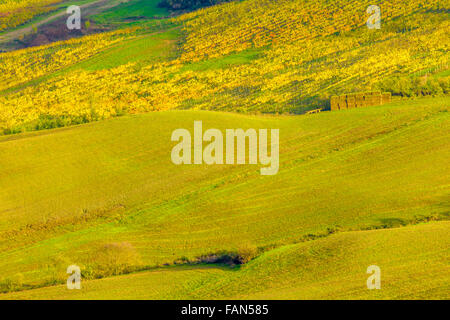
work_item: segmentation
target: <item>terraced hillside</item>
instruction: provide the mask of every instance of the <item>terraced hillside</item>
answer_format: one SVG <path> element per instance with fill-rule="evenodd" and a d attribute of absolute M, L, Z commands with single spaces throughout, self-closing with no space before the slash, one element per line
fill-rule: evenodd
<path fill-rule="evenodd" d="M 354 1 L 343 6 L 349 10 L 339 10 L 340 0 L 334 6 L 327 2 L 289 0 L 277 2 L 247 0 L 205 9 L 170 20 L 158 20 L 113 32 L 21 51 L 0 54 L 0 105 L 0 130 L 7 134 L 55 126 L 62 126 L 112 117 L 123 114 L 172 109 L 197 109 L 231 111 L 246 113 L 300 113 L 317 108 L 327 108 L 330 95 L 384 89 L 403 96 L 422 95 L 448 95 L 450 86 L 448 71 L 448 52 L 449 10 L 444 1 L 421 2 L 397 1 L 393 4 L 383 6 L 383 29 L 370 31 L 363 23 L 368 18 L 365 1 Z M 125 51 L 130 50 L 126 44 L 130 37 L 148 37 L 151 41 L 158 32 L 169 32 L 175 44 L 163 58 L 141 63 L 135 59 L 123 59 L 117 50 L 107 58 L 116 62 L 99 68 L 77 68 L 76 64 L 85 60 L 84 66 L 89 65 L 89 59 L 101 59 L 104 51 L 113 50 L 119 41 Z M 163 38 L 159 47 L 167 48 Z"/>
<path fill-rule="evenodd" d="M 63 0 L 3 0 L 0 4 L 0 32 L 10 28 L 12 28 L 24 23 L 31 19 L 37 15 L 53 10 L 51 5 L 57 4 Z"/>

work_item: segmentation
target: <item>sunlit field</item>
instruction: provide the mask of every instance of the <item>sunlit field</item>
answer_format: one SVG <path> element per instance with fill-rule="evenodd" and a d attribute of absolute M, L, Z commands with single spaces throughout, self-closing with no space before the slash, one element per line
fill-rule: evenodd
<path fill-rule="evenodd" d="M 381 29 L 367 28 L 369 1 L 255 0 L 233 1 L 208 7 L 176 10 L 153 1 L 133 0 L 107 4 L 81 1 L 88 5 L 82 31 L 65 39 L 37 45 L 35 40 L 51 28 L 38 21 L 59 14 L 52 23 L 65 25 L 63 10 L 74 1 L 8 0 L 0 5 L 0 62 L 0 299 L 421 299 L 449 299 L 450 128 L 449 7 L 445 1 L 394 1 L 379 4 L 382 10 Z M 261 175 L 262 164 L 174 165 L 172 133 L 181 128 L 194 132 L 194 121 L 202 121 L 204 129 L 279 129 L 279 171 L 273 175 Z M 366 92 L 388 93 L 392 102 L 331 112 L 330 97 Z M 72 264 L 81 268 L 82 289 L 67 290 L 67 267 Z M 377 265 L 382 271 L 381 290 L 367 290 L 367 267 Z M 9 41 L 16 34 L 22 38 Z"/>

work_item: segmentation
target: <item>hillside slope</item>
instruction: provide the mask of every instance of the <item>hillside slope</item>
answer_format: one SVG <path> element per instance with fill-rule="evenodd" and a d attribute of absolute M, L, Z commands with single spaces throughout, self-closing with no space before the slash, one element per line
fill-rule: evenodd
<path fill-rule="evenodd" d="M 3 0 L 0 4 L 0 32 L 4 31 L 10 28 L 13 28 L 26 22 L 38 15 L 54 10 L 52 6 L 63 1 L 64 0 Z"/>
<path fill-rule="evenodd" d="M 143 269 L 221 251 L 240 250 L 241 246 L 256 248 L 260 251 L 326 235 L 338 231 L 393 227 L 431 220 L 448 219 L 449 144 L 450 132 L 448 112 L 449 98 L 439 99 L 422 99 L 383 106 L 298 117 L 249 116 L 207 112 L 180 111 L 164 112 L 121 118 L 70 128 L 2 137 L 0 143 L 0 270 L 5 280 L 14 278 L 19 273 L 26 285 L 42 285 L 64 281 L 66 267 L 73 262 L 91 271 L 98 267 L 92 258 L 107 247 L 119 245 L 117 250 L 127 258 L 130 253 L 134 258 L 115 269 L 118 273 L 133 269 Z M 203 120 L 204 128 L 280 128 L 280 172 L 274 176 L 260 176 L 259 166 L 175 166 L 170 160 L 172 131 L 179 128 L 192 128 L 194 120 Z M 99 271 L 85 276 L 94 277 L 108 275 Z"/>
<path fill-rule="evenodd" d="M 396 229 L 353 232 L 334 235 L 324 239 L 282 247 L 264 254 L 238 270 L 229 270 L 225 268 L 189 267 L 173 267 L 112 278 L 83 282 L 81 290 L 69 290 L 64 286 L 45 288 L 4 295 L 0 295 L 0 299 L 448 299 L 449 284 L 450 280 L 448 271 L 449 221 Z M 366 286 L 366 267 L 376 264 L 381 268 L 382 290 L 368 290 Z"/>
<path fill-rule="evenodd" d="M 287 298 L 402 298 L 449 299 L 449 288 L 450 102 L 449 46 L 450 12 L 448 1 L 431 0 L 380 2 L 383 26 L 378 31 L 366 28 L 368 0 L 239 0 L 170 18 L 153 1 L 144 7 L 144 0 L 134 0 L 94 15 L 92 23 L 104 23 L 117 30 L 0 54 L 0 298 L 142 298 L 160 299 Z M 184 128 L 192 132 L 195 120 L 202 120 L 203 129 L 280 129 L 279 173 L 270 177 L 261 175 L 261 165 L 175 165 L 171 160 L 173 130 Z M 330 96 L 368 90 L 388 91 L 395 95 L 392 104 L 308 115 L 306 111 L 319 108 L 327 111 Z M 68 265 L 81 266 L 84 290 L 71 292 L 64 288 Z M 366 268 L 373 264 L 381 266 L 383 290 L 370 291 L 365 288 Z M 32 2 L 40 4 L 28 19 L 58 0 L 6 0 L 11 14 Z M 223 263 L 231 258 L 243 264 L 234 267 Z M 0 14 L 0 22 L 12 16 Z M 19 21 L 9 21 L 7 29 Z"/>
<path fill-rule="evenodd" d="M 418 95 L 448 95 L 450 91 L 450 79 L 448 75 L 449 21 L 449 5 L 443 1 L 399 1 L 382 5 L 383 23 L 381 30 L 369 30 L 364 23 L 368 17 L 366 10 L 369 1 L 337 1 L 332 5 L 327 1 L 284 0 L 275 2 L 247 0 L 208 8 L 170 20 L 159 20 L 150 25 L 140 26 L 37 48 L 0 54 L 0 132 L 11 133 L 99 120 L 125 114 L 170 109 L 198 109 L 232 111 L 244 113 L 301 113 L 314 108 L 327 108 L 329 95 L 378 89 L 389 90 L 405 96 Z M 178 46 L 164 47 L 171 52 L 158 59 L 148 60 L 144 63 L 130 59 L 121 59 L 119 50 L 111 58 L 118 63 L 105 65 L 100 69 L 73 68 L 80 63 L 85 64 L 120 42 L 124 50 L 139 50 L 136 46 L 127 48 L 128 40 L 138 37 L 155 37 L 155 31 L 174 33 Z M 402 85 L 398 88 L 384 85 L 390 80 Z"/>

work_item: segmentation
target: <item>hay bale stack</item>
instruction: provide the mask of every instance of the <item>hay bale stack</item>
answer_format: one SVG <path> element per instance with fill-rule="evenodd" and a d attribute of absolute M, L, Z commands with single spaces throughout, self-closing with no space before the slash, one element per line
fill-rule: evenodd
<path fill-rule="evenodd" d="M 383 104 L 392 102 L 391 101 L 391 93 L 389 92 L 384 92 L 386 93 L 382 93 L 382 99 L 381 103 Z"/>
<path fill-rule="evenodd" d="M 382 96 L 381 92 L 374 92 L 373 91 L 372 96 L 373 105 L 381 105 L 382 103 Z"/>
<path fill-rule="evenodd" d="M 374 103 L 373 94 L 372 92 L 366 92 L 365 95 L 364 100 L 365 98 L 366 104 L 365 106 L 368 107 L 373 106 Z"/>
<path fill-rule="evenodd" d="M 356 108 L 359 108 L 364 107 L 364 94 L 362 93 L 359 93 L 355 94 L 355 102 Z"/>
<path fill-rule="evenodd" d="M 356 108 L 356 99 L 354 94 L 350 94 L 346 96 L 347 102 L 347 108 L 350 109 Z"/>
<path fill-rule="evenodd" d="M 370 92 L 365 92 L 364 95 L 364 107 L 367 107 L 372 105 L 372 93 Z"/>
<path fill-rule="evenodd" d="M 335 111 L 339 110 L 339 97 L 337 96 L 332 96 L 330 99 L 330 101 L 331 111 Z"/>
<path fill-rule="evenodd" d="M 331 110 L 333 111 L 340 110 L 358 108 L 370 106 L 375 106 L 391 102 L 391 93 L 371 92 L 366 92 L 362 93 L 357 93 L 338 96 L 332 96 L 330 99 Z"/>
<path fill-rule="evenodd" d="M 339 103 L 338 101 L 339 110 L 343 110 L 347 109 L 347 105 L 346 96 L 339 96 Z"/>
<path fill-rule="evenodd" d="M 376 92 L 366 92 L 365 95 L 365 106 L 373 106 L 377 104 Z"/>

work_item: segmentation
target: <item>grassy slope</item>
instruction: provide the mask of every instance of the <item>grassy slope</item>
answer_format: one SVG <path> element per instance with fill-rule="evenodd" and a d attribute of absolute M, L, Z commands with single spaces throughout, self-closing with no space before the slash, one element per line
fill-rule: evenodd
<path fill-rule="evenodd" d="M 326 107 L 330 94 L 369 90 L 374 87 L 378 77 L 387 77 L 386 72 L 405 73 L 410 71 L 441 70 L 444 64 L 443 56 L 445 40 L 441 38 L 446 27 L 446 14 L 439 12 L 408 12 L 408 21 L 383 20 L 383 32 L 371 33 L 365 26 L 343 33 L 337 33 L 325 36 L 315 23 L 306 24 L 314 30 L 308 39 L 289 41 L 290 37 L 284 37 L 280 44 L 254 47 L 249 39 L 242 48 L 228 38 L 238 52 L 226 52 L 211 59 L 197 51 L 193 60 L 172 60 L 173 57 L 184 57 L 186 46 L 176 46 L 175 42 L 182 44 L 184 40 L 198 37 L 199 42 L 205 41 L 205 50 L 209 49 L 209 33 L 202 33 L 205 24 L 200 24 L 193 28 L 174 25 L 187 18 L 176 19 L 176 23 L 168 19 L 143 19 L 138 39 L 117 43 L 92 54 L 86 61 L 80 61 L 73 52 L 65 55 L 74 58 L 48 69 L 46 74 L 32 72 L 33 68 L 41 70 L 46 61 L 36 63 L 32 52 L 23 51 L 23 57 L 30 67 L 18 72 L 27 75 L 19 82 L 9 80 L 17 77 L 9 70 L 14 70 L 14 61 L 8 61 L 3 77 L 6 84 L 0 93 L 0 105 L 4 103 L 7 107 L 0 112 L 0 133 L 28 131 L 39 127 L 40 117 L 65 118 L 63 126 L 80 122 L 80 115 L 88 115 L 84 121 L 96 120 L 95 116 L 90 117 L 92 110 L 105 118 L 116 113 L 111 103 L 101 98 L 108 97 L 120 109 L 119 113 L 165 110 L 170 108 L 195 109 L 247 112 L 284 112 L 303 113 L 307 110 Z M 241 5 L 237 2 L 229 5 L 243 17 L 252 20 L 255 16 L 246 10 L 237 10 Z M 278 32 L 304 30 L 297 26 L 300 20 L 285 27 L 277 24 Z M 219 27 L 224 31 L 228 26 L 219 19 L 211 21 L 211 31 Z M 129 22 L 123 12 L 112 11 L 125 26 L 141 20 Z M 247 29 L 238 18 L 232 26 L 243 32 Z M 143 34 L 163 30 L 168 37 L 163 39 L 154 34 Z M 418 42 L 423 43 L 425 54 L 416 52 Z M 66 82 L 63 91 L 55 87 L 54 82 Z M 257 28 L 253 33 L 267 35 L 267 29 Z M 216 12 L 214 7 L 202 11 L 201 17 L 209 15 L 204 12 Z M 399 32 L 402 23 L 413 31 Z M 269 26 L 274 22 L 264 19 L 260 22 Z M 72 78 L 72 70 L 84 70 Z M 421 38 L 431 39 L 437 43 L 423 42 Z M 143 3 L 134 1 L 126 4 L 136 6 Z M 280 18 L 291 19 L 289 14 L 281 14 Z M 226 40 L 218 38 L 217 43 L 218 47 Z M 170 66 L 159 66 L 160 61 L 167 62 Z M 196 17 L 192 22 L 198 24 L 201 19 Z M 259 10 L 271 2 L 264 2 Z M 138 63 L 138 68 L 127 63 Z M 282 7 L 286 11 L 287 0 Z M 445 77 L 446 71 L 438 71 Z M 294 1 L 300 10 L 299 1 Z M 111 73 L 102 71 L 110 69 Z"/>
<path fill-rule="evenodd" d="M 171 262 L 184 256 L 190 258 L 224 249 L 232 250 L 243 244 L 260 247 L 279 246 L 294 243 L 308 234 L 325 234 L 330 227 L 345 230 L 404 225 L 423 217 L 448 218 L 449 144 L 449 97 L 404 102 L 391 105 L 297 117 L 262 117 L 217 113 L 172 111 L 120 118 L 76 127 L 4 137 L 0 138 L 0 270 L 5 279 L 22 272 L 26 283 L 40 284 L 46 281 L 65 279 L 65 267 L 72 263 L 85 265 L 87 255 L 105 243 L 127 241 L 135 247 L 142 261 L 142 266 L 153 266 Z M 280 173 L 275 176 L 264 177 L 259 174 L 259 166 L 174 166 L 170 159 L 170 134 L 176 128 L 192 128 L 194 119 L 204 121 L 204 128 L 280 128 Z"/>
<path fill-rule="evenodd" d="M 449 282 L 448 264 L 449 222 L 437 222 L 397 229 L 353 232 L 339 234 L 323 239 L 282 247 L 264 254 L 238 270 L 202 267 L 194 269 L 183 267 L 174 267 L 99 280 L 83 282 L 81 290 L 68 290 L 64 285 L 28 291 L 7 295 L 0 295 L 0 299 L 189 299 L 222 299 L 226 298 L 241 299 L 336 299 L 443 299 L 448 298 Z M 374 263 L 381 268 L 382 290 L 366 290 L 366 268 Z"/>
<path fill-rule="evenodd" d="M 118 6 L 93 16 L 93 20 L 98 23 L 105 24 L 117 23 L 121 23 L 127 20 L 130 22 L 133 20 L 142 20 L 142 18 L 152 18 L 156 17 L 159 18 L 166 17 L 170 14 L 167 9 L 158 7 L 159 0 L 131 0 L 130 2 L 123 3 Z"/>
<path fill-rule="evenodd" d="M 10 29 L 0 31 L 0 43 L 4 50 L 10 51 L 15 49 L 15 44 L 9 41 L 18 39 L 22 36 L 25 36 L 33 32 L 32 28 L 37 28 L 49 23 L 66 15 L 66 9 L 73 4 L 82 7 L 83 14 L 82 19 L 95 21 L 97 24 L 108 25 L 112 25 L 117 28 L 140 25 L 145 25 L 150 26 L 154 24 L 160 25 L 162 20 L 160 19 L 169 15 L 169 12 L 163 8 L 157 8 L 158 0 L 130 0 L 124 3 L 120 0 L 116 0 L 104 2 L 97 0 L 67 0 L 56 3 L 51 6 L 52 10 L 48 12 L 37 15 L 25 23 Z"/>
<path fill-rule="evenodd" d="M 130 63 L 136 63 L 136 68 L 161 61 L 171 57 L 175 54 L 175 43 L 179 36 L 179 29 L 175 28 L 169 28 L 161 31 L 154 31 L 144 32 L 135 38 L 129 39 L 125 39 L 117 43 L 107 46 L 92 56 L 88 58 L 69 65 L 62 65 L 58 70 L 49 72 L 24 83 L 10 88 L 3 91 L 0 90 L 0 95 L 9 94 L 13 92 L 19 91 L 30 86 L 35 86 L 52 79 L 78 70 L 97 71 L 108 69 L 124 65 Z"/>
<path fill-rule="evenodd" d="M 130 41 L 123 42 L 118 45 L 108 49 L 101 53 L 96 55 L 92 58 L 77 64 L 63 71 L 64 72 L 69 72 L 74 70 L 83 69 L 93 71 L 109 69 L 129 63 L 137 63 L 137 66 L 145 65 L 164 60 L 173 55 L 174 43 L 178 36 L 179 30 L 173 29 L 164 32 L 146 35 Z"/>
<path fill-rule="evenodd" d="M 12 31 L 23 29 L 27 29 L 33 26 L 40 24 L 44 20 L 50 19 L 58 13 L 58 12 L 66 10 L 70 5 L 76 5 L 80 6 L 91 3 L 97 1 L 95 0 L 61 0 L 60 2 L 50 5 L 51 11 L 36 15 L 26 22 L 20 25 L 13 28 L 9 28 L 1 31 L 0 33 L 0 37 Z"/>
<path fill-rule="evenodd" d="M 309 234 L 324 235 L 328 229 L 354 230 L 404 225 L 424 218 L 447 219 L 449 212 L 449 120 L 448 113 L 449 97 L 391 104 L 387 106 L 300 117 L 254 117 L 232 114 L 201 112 L 170 112 L 126 117 L 83 126 L 0 138 L 0 279 L 14 279 L 19 273 L 27 284 L 41 285 L 53 281 L 64 282 L 66 266 L 73 263 L 86 267 L 88 254 L 93 254 L 105 243 L 126 241 L 136 248 L 143 268 L 169 263 L 184 256 L 190 258 L 224 249 L 231 250 L 243 244 L 263 248 L 276 247 L 240 270 L 205 268 L 191 270 L 184 268 L 165 269 L 85 283 L 87 290 L 70 294 L 61 286 L 1 297 L 27 297 L 128 298 L 318 298 L 387 297 L 448 298 L 448 277 L 441 262 L 448 258 L 448 223 L 437 223 L 411 228 L 370 232 L 351 232 L 308 243 L 296 243 Z M 228 128 L 248 127 L 281 128 L 281 171 L 276 177 L 260 177 L 259 166 L 232 167 L 228 166 L 174 166 L 170 161 L 170 133 L 177 128 L 192 128 L 193 120 L 203 119 L 205 127 Z M 92 71 L 115 67 L 131 61 L 147 64 L 169 57 L 167 49 L 179 35 L 171 31 L 160 35 L 151 35 L 119 44 L 82 63 L 63 69 L 58 74 L 81 68 Z M 262 55 L 263 49 L 252 49 L 222 57 L 184 65 L 181 70 L 201 72 L 249 63 Z M 386 275 L 388 290 L 372 293 L 364 289 L 366 267 L 373 262 L 371 258 L 379 258 Z M 112 12 L 107 21 L 122 22 L 129 17 L 126 9 Z M 365 249 L 374 246 L 380 249 L 374 253 Z M 130 4 L 140 10 L 138 0 Z M 150 10 L 142 15 L 154 15 Z M 419 273 L 411 276 L 411 269 Z"/>

